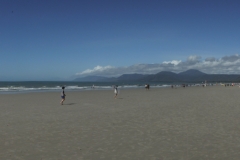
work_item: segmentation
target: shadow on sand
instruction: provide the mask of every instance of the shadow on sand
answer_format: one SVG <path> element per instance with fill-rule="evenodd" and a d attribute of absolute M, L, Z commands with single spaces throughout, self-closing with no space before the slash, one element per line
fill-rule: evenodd
<path fill-rule="evenodd" d="M 124 98 L 115 98 L 117 99 L 121 99 L 122 100 Z"/>
<path fill-rule="evenodd" d="M 67 104 L 62 104 L 65 105 L 73 105 L 77 103 L 65 103 Z"/>

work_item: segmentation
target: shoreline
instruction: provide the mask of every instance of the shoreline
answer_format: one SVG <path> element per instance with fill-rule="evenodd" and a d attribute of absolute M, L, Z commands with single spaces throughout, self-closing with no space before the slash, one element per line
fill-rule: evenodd
<path fill-rule="evenodd" d="M 25 82 L 0 82 L 0 94 L 10 94 L 30 92 L 51 92 L 60 91 L 62 86 L 65 86 L 65 90 L 78 91 L 93 90 L 92 86 L 93 88 L 94 86 L 94 90 L 110 90 L 112 89 L 114 85 L 118 85 L 119 90 L 120 89 L 124 89 L 145 88 L 145 85 L 148 84 L 150 85 L 150 88 L 164 88 L 166 87 L 177 86 L 179 89 L 183 84 L 191 86 L 201 86 L 204 84 L 202 83 L 197 82 L 185 83 L 175 82 L 171 83 L 159 82 L 149 82 L 151 83 L 143 82 L 120 82 L 116 83 L 110 82 L 98 82 L 94 83 L 90 82 L 60 82 L 62 81 L 57 82 L 47 81 L 27 82 L 23 81 Z M 223 84 L 219 83 L 213 83 L 209 82 L 208 86 L 224 85 Z"/>
<path fill-rule="evenodd" d="M 61 92 L 61 87 L 57 88 L 59 89 L 31 89 L 17 90 L 1 91 L 0 89 L 0 95 L 3 94 L 17 94 L 34 93 L 39 93 L 56 92 Z M 97 86 L 96 88 L 90 88 L 92 87 L 81 89 L 77 89 L 65 88 L 65 91 L 74 92 L 94 91 L 100 90 L 101 91 L 108 90 L 113 90 L 113 86 L 109 86 L 108 88 L 102 88 Z M 129 87 L 119 86 L 118 89 L 121 90 L 142 89 L 145 89 L 145 86 L 131 87 Z M 163 85 L 161 86 L 157 85 L 155 86 L 150 86 L 150 89 L 156 89 L 167 88 L 171 88 L 171 85 Z M 194 85 L 186 86 L 185 88 L 192 87 L 202 87 L 201 83 L 196 85 Z M 214 87 L 221 86 L 220 84 L 216 85 L 215 84 L 213 85 L 209 85 L 206 87 Z M 183 88 L 181 85 L 174 85 L 174 88 Z"/>

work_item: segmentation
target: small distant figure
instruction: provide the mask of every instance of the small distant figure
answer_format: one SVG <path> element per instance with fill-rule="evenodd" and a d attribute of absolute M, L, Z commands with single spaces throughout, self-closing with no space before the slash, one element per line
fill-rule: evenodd
<path fill-rule="evenodd" d="M 93 83 L 92 89 L 96 88 L 95 87 Z"/>
<path fill-rule="evenodd" d="M 172 84 L 171 86 L 172 90 L 174 87 Z"/>
<path fill-rule="evenodd" d="M 150 85 L 149 84 L 145 84 L 145 89 L 148 90 L 150 89 Z"/>
<path fill-rule="evenodd" d="M 114 91 L 115 97 L 113 98 L 116 98 L 118 94 L 118 88 L 117 87 L 119 86 L 115 85 L 114 87 Z"/>
<path fill-rule="evenodd" d="M 65 100 L 65 96 L 66 96 L 64 91 L 65 87 L 62 87 L 61 97 L 62 99 L 60 103 L 62 106 L 63 104 L 63 103 Z"/>

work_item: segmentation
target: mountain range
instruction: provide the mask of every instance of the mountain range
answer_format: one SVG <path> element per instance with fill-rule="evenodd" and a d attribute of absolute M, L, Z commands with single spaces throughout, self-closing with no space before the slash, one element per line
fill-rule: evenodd
<path fill-rule="evenodd" d="M 124 74 L 118 77 L 113 77 L 93 76 L 88 76 L 81 78 L 77 78 L 73 81 L 88 82 L 112 82 L 133 81 L 154 82 L 201 82 L 205 81 L 212 82 L 240 82 L 240 75 L 234 74 L 207 74 L 195 69 L 191 69 L 183 72 L 177 73 L 176 73 L 168 71 L 162 71 L 156 74 L 151 74 L 147 75 L 141 74 Z"/>

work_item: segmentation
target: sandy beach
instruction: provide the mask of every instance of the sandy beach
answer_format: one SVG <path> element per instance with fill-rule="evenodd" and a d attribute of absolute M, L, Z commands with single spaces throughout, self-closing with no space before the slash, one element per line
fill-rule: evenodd
<path fill-rule="evenodd" d="M 60 105 L 60 92 L 34 93 L 10 94 L 0 94 L 0 160 L 96 160 L 100 159 L 121 160 L 209 160 L 213 159 L 220 160 L 239 160 L 240 154 L 240 87 L 208 86 L 210 87 L 192 87 L 172 89 L 170 88 L 151 88 L 148 92 L 144 89 L 131 89 L 121 90 L 117 99 L 114 99 L 113 90 L 100 90 L 72 92 L 65 90 L 67 96 L 64 105 Z"/>

